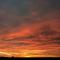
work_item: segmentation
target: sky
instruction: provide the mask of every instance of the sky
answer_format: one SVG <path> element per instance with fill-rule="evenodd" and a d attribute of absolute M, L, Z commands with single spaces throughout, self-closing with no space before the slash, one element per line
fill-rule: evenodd
<path fill-rule="evenodd" d="M 60 52 L 59 54 L 60 50 L 60 0 L 0 0 L 0 57 L 13 57 L 11 56 L 16 57 L 60 57 Z"/>

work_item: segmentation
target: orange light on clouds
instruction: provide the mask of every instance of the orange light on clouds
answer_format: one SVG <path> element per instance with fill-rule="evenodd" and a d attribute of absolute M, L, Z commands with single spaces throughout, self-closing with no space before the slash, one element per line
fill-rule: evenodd
<path fill-rule="evenodd" d="M 58 22 L 57 22 L 54 20 L 50 20 L 50 21 L 36 22 L 32 23 L 34 24 L 28 25 L 30 24 L 25 24 L 21 26 L 19 26 L 16 30 L 15 32 L 14 29 L 10 28 L 9 32 L 10 31 L 11 32 L 4 34 L 0 34 L 0 55 L 3 55 L 1 56 L 7 55 L 9 57 L 13 57 L 11 56 L 16 57 L 51 57 L 49 56 L 54 57 L 60 56 L 59 52 L 58 52 L 60 49 L 60 45 L 58 43 L 57 44 L 55 40 L 50 40 L 50 38 L 60 37 L 59 33 L 56 37 L 55 35 L 53 36 L 49 36 L 51 35 L 47 36 L 40 34 L 42 31 L 45 31 L 41 28 L 44 27 L 47 25 L 53 30 L 59 32 L 60 32 L 59 28 L 60 30 L 60 28 L 56 26 L 59 26 Z M 30 36 L 35 36 L 31 38 Z"/>

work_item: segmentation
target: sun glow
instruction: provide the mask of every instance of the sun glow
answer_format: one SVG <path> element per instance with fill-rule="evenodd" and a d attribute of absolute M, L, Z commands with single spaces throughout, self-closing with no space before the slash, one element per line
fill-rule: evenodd
<path fill-rule="evenodd" d="M 40 57 L 40 53 L 39 55 L 40 52 L 42 56 L 43 52 L 45 52 L 45 50 L 24 50 L 22 51 L 21 52 L 19 57 Z"/>

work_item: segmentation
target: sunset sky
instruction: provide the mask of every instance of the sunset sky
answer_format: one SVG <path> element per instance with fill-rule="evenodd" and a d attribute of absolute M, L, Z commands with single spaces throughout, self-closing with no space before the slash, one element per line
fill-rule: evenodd
<path fill-rule="evenodd" d="M 13 57 L 11 56 L 16 57 L 60 57 L 60 0 L 0 0 L 0 57 Z"/>

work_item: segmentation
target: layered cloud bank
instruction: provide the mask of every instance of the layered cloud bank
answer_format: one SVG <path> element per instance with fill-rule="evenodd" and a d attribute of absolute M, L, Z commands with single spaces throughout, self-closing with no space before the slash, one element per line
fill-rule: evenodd
<path fill-rule="evenodd" d="M 60 5 L 59 0 L 55 1 L 56 0 L 7 0 L 9 1 L 5 0 L 7 1 L 2 0 L 4 1 L 1 0 L 0 3 L 1 3 L 0 6 L 1 7 L 0 10 L 0 56 L 5 57 L 13 57 L 11 56 L 16 57 L 60 57 L 60 52 L 59 54 L 60 50 Z"/>

